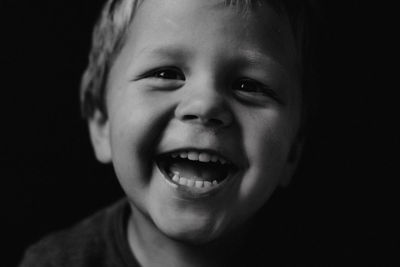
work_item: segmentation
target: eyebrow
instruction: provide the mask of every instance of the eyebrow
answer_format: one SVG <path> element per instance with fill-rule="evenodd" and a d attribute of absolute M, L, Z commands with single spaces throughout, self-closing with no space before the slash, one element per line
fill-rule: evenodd
<path fill-rule="evenodd" d="M 265 67 L 273 67 L 283 74 L 288 72 L 289 70 L 276 59 L 274 57 L 270 56 L 259 49 L 238 49 L 238 51 L 234 54 L 232 64 L 237 66 L 241 65 L 242 66 Z M 184 61 L 189 58 L 194 58 L 194 52 L 190 48 L 182 46 L 170 45 L 164 45 L 162 46 L 147 46 L 140 50 L 139 55 L 151 55 L 151 57 L 160 58 L 172 58 L 179 59 Z"/>
<path fill-rule="evenodd" d="M 171 45 L 163 45 L 162 47 L 156 46 L 154 46 L 146 47 L 140 50 L 139 55 L 141 55 L 145 54 L 154 56 L 158 57 L 175 58 L 187 58 L 193 56 L 193 52 L 192 52 L 188 49 L 183 47 L 179 47 Z"/>
<path fill-rule="evenodd" d="M 239 49 L 238 53 L 237 54 L 239 59 L 238 62 L 242 64 L 247 64 L 251 66 L 261 67 L 272 66 L 276 68 L 280 71 L 282 72 L 286 72 L 288 71 L 286 67 L 276 59 L 273 57 L 257 49 Z"/>

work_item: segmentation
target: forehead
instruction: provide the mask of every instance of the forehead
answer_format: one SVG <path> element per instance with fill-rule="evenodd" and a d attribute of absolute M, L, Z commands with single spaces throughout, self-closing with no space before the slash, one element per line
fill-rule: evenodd
<path fill-rule="evenodd" d="M 216 0 L 147 0 L 142 3 L 137 11 L 128 31 L 128 42 L 131 38 L 131 45 L 147 47 L 156 45 L 169 46 L 180 42 L 188 48 L 207 43 L 206 36 L 214 36 L 213 40 L 217 41 L 226 46 L 231 38 L 240 37 L 242 48 L 246 47 L 260 51 L 264 50 L 275 57 L 281 57 L 294 58 L 296 51 L 289 21 L 285 15 L 279 14 L 266 3 L 256 5 L 245 11 L 238 5 L 227 5 L 226 1 Z M 288 60 L 282 58 L 278 61 Z M 189 42 L 185 44 L 185 39 Z"/>

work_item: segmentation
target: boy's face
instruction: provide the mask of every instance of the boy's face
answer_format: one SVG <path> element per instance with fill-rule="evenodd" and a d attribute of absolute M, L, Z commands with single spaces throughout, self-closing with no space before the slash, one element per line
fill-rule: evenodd
<path fill-rule="evenodd" d="M 300 90 L 298 86 L 297 58 L 293 37 L 287 20 L 265 4 L 244 15 L 233 7 L 226 7 L 221 0 L 146 0 L 140 7 L 130 27 L 125 43 L 110 72 L 106 101 L 108 112 L 108 119 L 105 123 L 96 117 L 90 121 L 91 133 L 97 156 L 103 162 L 113 162 L 118 179 L 134 207 L 141 211 L 165 234 L 173 238 L 198 243 L 210 241 L 222 235 L 253 215 L 267 200 L 279 184 L 286 184 L 291 177 L 296 161 L 296 153 L 292 153 L 297 145 L 297 134 L 300 118 Z"/>

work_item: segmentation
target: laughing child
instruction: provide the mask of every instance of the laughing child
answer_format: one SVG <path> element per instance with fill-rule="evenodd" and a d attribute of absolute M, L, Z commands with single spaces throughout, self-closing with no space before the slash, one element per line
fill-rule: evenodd
<path fill-rule="evenodd" d="M 82 81 L 81 96 L 83 112 L 88 121 L 91 139 L 97 159 L 103 163 L 112 163 L 126 198 L 69 229 L 49 236 L 28 250 L 21 266 L 72 266 L 76 267 L 97 266 L 241 266 L 252 261 L 264 266 L 271 262 L 275 251 L 262 248 L 262 244 L 246 241 L 251 232 L 249 222 L 264 205 L 279 186 L 286 186 L 294 174 L 302 146 L 307 89 L 306 19 L 308 6 L 304 1 L 242 0 L 110 0 L 105 6 L 95 30 L 89 64 Z"/>

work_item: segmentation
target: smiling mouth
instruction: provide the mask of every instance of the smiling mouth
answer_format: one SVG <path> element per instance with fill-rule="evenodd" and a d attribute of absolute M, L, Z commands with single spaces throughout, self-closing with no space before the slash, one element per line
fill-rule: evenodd
<path fill-rule="evenodd" d="M 176 187 L 182 188 L 194 192 L 208 192 L 220 187 L 233 176 L 233 174 L 237 171 L 237 167 L 225 157 L 221 156 L 216 153 L 208 151 L 188 150 L 182 150 L 163 154 L 158 157 L 156 161 L 159 168 L 169 182 Z"/>

